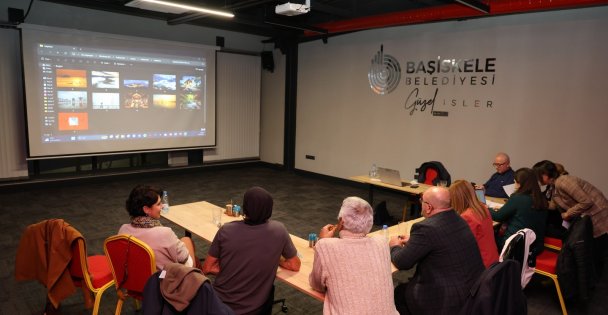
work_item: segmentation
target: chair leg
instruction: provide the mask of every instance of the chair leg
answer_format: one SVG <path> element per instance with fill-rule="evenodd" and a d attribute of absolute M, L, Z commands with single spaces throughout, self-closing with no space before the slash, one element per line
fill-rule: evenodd
<path fill-rule="evenodd" d="M 567 315 L 567 311 L 563 297 L 561 293 L 561 289 L 559 285 L 559 283 L 557 277 L 550 277 L 553 279 L 558 296 L 563 315 Z"/>
<path fill-rule="evenodd" d="M 123 291 L 119 289 L 117 292 L 118 297 L 117 304 L 116 308 L 115 315 L 120 315 L 121 313 L 122 306 L 126 297 L 126 295 Z"/>
<path fill-rule="evenodd" d="M 113 282 L 110 282 L 103 287 L 102 287 L 97 290 L 94 295 L 95 299 L 94 306 L 93 310 L 92 315 L 97 315 L 99 311 L 99 309 L 101 298 L 106 289 L 111 288 L 109 287 L 113 286 Z"/>

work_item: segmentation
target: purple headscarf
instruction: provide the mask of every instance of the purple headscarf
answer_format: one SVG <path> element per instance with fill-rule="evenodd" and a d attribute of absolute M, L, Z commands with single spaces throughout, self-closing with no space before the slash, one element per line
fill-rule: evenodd
<path fill-rule="evenodd" d="M 257 225 L 265 223 L 272 216 L 273 200 L 270 194 L 264 189 L 260 187 L 253 187 L 248 189 L 244 196 L 243 205 L 243 212 L 245 216 L 245 223 L 251 225 Z"/>

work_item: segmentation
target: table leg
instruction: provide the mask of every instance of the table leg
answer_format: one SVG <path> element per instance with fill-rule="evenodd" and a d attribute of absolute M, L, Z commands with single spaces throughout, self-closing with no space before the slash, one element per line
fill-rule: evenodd
<path fill-rule="evenodd" d="M 373 186 L 375 186 L 370 184 L 368 185 L 369 187 L 369 195 L 368 197 L 369 203 L 372 207 L 372 208 L 374 207 L 373 192 Z"/>

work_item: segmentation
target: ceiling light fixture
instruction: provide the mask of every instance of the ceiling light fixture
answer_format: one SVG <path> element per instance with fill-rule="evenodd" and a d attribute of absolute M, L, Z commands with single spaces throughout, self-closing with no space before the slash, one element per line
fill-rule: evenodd
<path fill-rule="evenodd" d="M 174 8 L 185 9 L 183 10 L 193 11 L 220 16 L 224 17 L 233 18 L 234 14 L 227 12 L 216 10 L 208 9 L 201 7 L 177 3 L 167 1 L 155 0 L 140 0 L 138 1 L 131 1 L 134 2 L 144 2 L 161 5 L 170 7 Z M 129 5 L 129 3 L 125 5 Z"/>

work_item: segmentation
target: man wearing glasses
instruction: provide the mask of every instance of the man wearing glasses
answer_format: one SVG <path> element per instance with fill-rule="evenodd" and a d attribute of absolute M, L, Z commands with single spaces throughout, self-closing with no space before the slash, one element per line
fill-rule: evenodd
<path fill-rule="evenodd" d="M 496 155 L 493 165 L 497 170 L 483 186 L 476 185 L 477 189 L 485 189 L 485 195 L 493 197 L 502 198 L 508 198 L 507 194 L 503 188 L 503 186 L 513 184 L 514 182 L 514 177 L 515 173 L 510 165 L 510 157 L 505 153 L 501 152 Z"/>
<path fill-rule="evenodd" d="M 413 277 L 406 283 L 399 284 L 394 290 L 395 305 L 400 314 L 457 314 L 463 306 L 471 287 L 485 269 L 480 254 L 476 240 L 467 223 L 450 207 L 450 195 L 448 189 L 441 187 L 431 187 L 423 195 L 421 200 L 422 208 L 422 214 L 426 219 L 413 225 L 409 236 L 393 236 L 389 241 L 391 260 L 399 270 L 407 270 L 417 266 Z"/>

